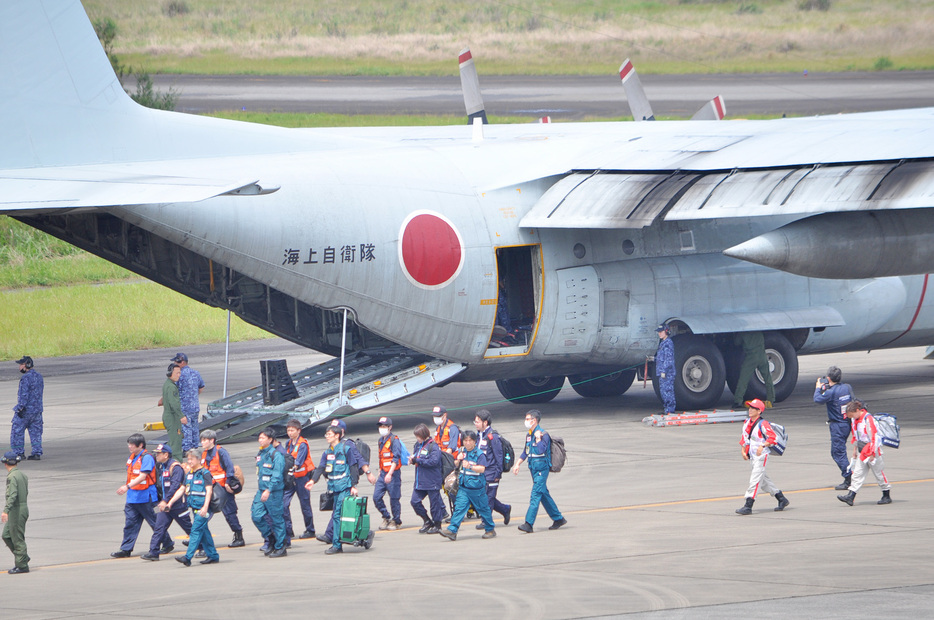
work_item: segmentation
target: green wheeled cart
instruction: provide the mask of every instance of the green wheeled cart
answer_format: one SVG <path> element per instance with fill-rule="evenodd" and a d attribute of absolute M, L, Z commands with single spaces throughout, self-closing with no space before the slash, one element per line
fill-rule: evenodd
<path fill-rule="evenodd" d="M 340 527 L 340 539 L 342 543 L 362 546 L 367 550 L 371 547 L 374 537 L 374 533 L 370 528 L 370 518 L 367 512 L 367 504 L 368 498 L 364 496 L 360 497 L 348 496 L 343 501 Z"/>

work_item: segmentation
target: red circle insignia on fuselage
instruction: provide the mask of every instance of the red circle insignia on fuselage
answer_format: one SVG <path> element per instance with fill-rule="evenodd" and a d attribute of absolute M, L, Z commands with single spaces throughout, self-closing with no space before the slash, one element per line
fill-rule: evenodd
<path fill-rule="evenodd" d="M 437 213 L 425 211 L 418 211 L 409 215 L 403 223 L 400 232 L 399 255 L 400 263 L 407 278 L 414 284 L 422 288 L 440 288 L 445 286 L 457 276 L 463 266 L 465 253 L 463 241 L 458 231 L 448 219 Z"/>

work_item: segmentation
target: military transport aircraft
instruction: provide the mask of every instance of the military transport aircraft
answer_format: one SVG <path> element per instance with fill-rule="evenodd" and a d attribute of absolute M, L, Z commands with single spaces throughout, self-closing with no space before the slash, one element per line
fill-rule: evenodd
<path fill-rule="evenodd" d="M 11 216 L 209 305 L 230 309 L 245 320 L 306 347 L 346 358 L 337 384 L 334 365 L 309 373 L 317 391 L 301 409 L 309 423 L 376 405 L 448 381 L 496 381 L 503 395 L 515 401 L 547 401 L 568 378 L 579 395 L 593 397 L 623 394 L 657 347 L 656 325 L 667 321 L 675 335 L 678 407 L 712 407 L 739 372 L 731 342 L 739 331 L 764 330 L 779 401 L 794 389 L 800 354 L 922 345 L 934 343 L 934 310 L 926 292 L 934 255 L 934 109 L 764 121 L 533 124 L 403 128 L 287 129 L 145 109 L 132 102 L 123 91 L 78 0 L 7 0 L 0 5 L 0 209 Z"/>

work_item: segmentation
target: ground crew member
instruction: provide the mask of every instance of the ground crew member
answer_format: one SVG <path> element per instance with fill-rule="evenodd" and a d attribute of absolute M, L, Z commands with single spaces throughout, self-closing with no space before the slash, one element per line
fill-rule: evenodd
<path fill-rule="evenodd" d="M 251 515 L 253 522 L 264 538 L 269 541 L 269 549 L 266 553 L 267 557 L 276 558 L 285 556 L 287 552 L 285 545 L 287 539 L 283 511 L 283 496 L 285 469 L 285 461 L 282 453 L 272 445 L 275 435 L 275 430 L 268 426 L 258 436 L 259 451 L 256 458 L 257 466 L 257 489 L 251 509 Z M 271 523 L 271 527 L 266 521 L 267 515 Z"/>
<path fill-rule="evenodd" d="M 301 436 L 301 423 L 296 419 L 291 419 L 287 424 L 286 430 L 289 438 L 285 448 L 294 460 L 294 468 L 292 474 L 295 481 L 294 487 L 284 490 L 283 497 L 284 516 L 288 539 L 294 535 L 290 510 L 290 503 L 293 495 L 298 495 L 298 502 L 304 521 L 304 530 L 298 538 L 304 539 L 315 537 L 315 529 L 309 491 L 305 487 L 308 477 L 315 467 L 310 452 L 309 442 Z"/>
<path fill-rule="evenodd" d="M 485 532 L 481 538 L 486 539 L 496 537 L 495 526 L 492 520 L 492 515 L 488 502 L 484 473 L 488 463 L 486 454 L 477 445 L 478 435 L 473 431 L 464 431 L 463 436 L 463 449 L 459 455 L 457 462 L 460 467 L 459 482 L 459 488 L 453 513 L 449 526 L 438 533 L 451 540 L 456 540 L 459 527 L 467 513 L 468 509 L 471 505 L 480 517 Z"/>
<path fill-rule="evenodd" d="M 401 524 L 401 471 L 402 445 L 397 435 L 392 434 L 392 420 L 387 417 L 381 417 L 378 421 L 379 438 L 377 443 L 379 447 L 378 458 L 378 475 L 368 475 L 368 480 L 375 485 L 373 493 L 373 503 L 383 517 L 379 530 L 397 530 Z M 390 509 L 387 510 L 383 497 L 388 493 L 389 497 Z"/>
<path fill-rule="evenodd" d="M 569 522 L 562 515 L 548 488 L 548 475 L 551 471 L 551 438 L 541 426 L 542 412 L 537 409 L 531 409 L 525 416 L 525 428 L 529 429 L 525 437 L 525 448 L 512 470 L 512 474 L 519 475 L 519 469 L 527 459 L 529 463 L 529 471 L 532 475 L 532 494 L 529 498 L 529 508 L 525 513 L 525 523 L 519 526 L 519 530 L 531 535 L 539 504 L 543 505 L 553 523 L 549 526 L 548 530 L 555 530 Z"/>
<path fill-rule="evenodd" d="M 851 506 L 866 477 L 867 470 L 871 469 L 882 491 L 882 497 L 876 504 L 891 504 L 890 491 L 891 486 L 884 472 L 884 463 L 882 453 L 882 438 L 878 431 L 875 420 L 860 401 L 851 401 L 846 408 L 846 417 L 851 420 L 852 428 L 852 443 L 856 444 L 853 454 L 852 480 L 846 495 L 837 495 L 839 500 Z"/>
<path fill-rule="evenodd" d="M 124 558 L 130 556 L 135 545 L 143 520 L 155 531 L 156 523 L 153 507 L 157 499 L 157 492 L 155 468 L 155 460 L 146 450 L 146 442 L 144 437 L 139 433 L 128 436 L 127 443 L 130 455 L 126 463 L 126 483 L 117 489 L 117 495 L 126 495 L 124 536 L 119 550 L 110 554 L 114 558 Z M 166 533 L 163 537 L 163 544 L 167 547 L 172 545 L 171 539 Z"/>
<path fill-rule="evenodd" d="M 198 447 L 199 441 L 199 423 L 200 411 L 199 394 L 206 388 L 200 373 L 188 365 L 188 359 L 186 354 L 179 352 L 171 361 L 177 364 L 181 369 L 178 385 L 181 409 L 188 422 L 182 426 L 183 436 L 183 449 L 188 450 Z"/>
<path fill-rule="evenodd" d="M 172 448 L 167 444 L 159 444 L 153 452 L 157 467 L 156 471 L 161 490 L 161 500 L 155 508 L 156 524 L 150 544 L 150 551 L 140 557 L 144 560 L 158 561 L 160 554 L 171 553 L 174 549 L 174 544 L 163 546 L 167 531 L 173 520 L 177 523 L 189 537 L 192 526 L 184 493 L 186 473 L 182 465 L 173 458 Z M 172 540 L 169 535 L 168 540 Z"/>
<path fill-rule="evenodd" d="M 13 574 L 29 573 L 29 558 L 25 538 L 25 528 L 29 513 L 27 504 L 28 488 L 28 480 L 26 475 L 18 469 L 17 465 L 19 461 L 17 453 L 11 450 L 4 454 L 1 460 L 8 472 L 6 483 L 5 504 L 0 519 L 4 524 L 1 538 L 14 555 L 15 566 L 7 572 Z"/>
<path fill-rule="evenodd" d="M 340 537 L 340 528 L 343 500 L 349 496 L 358 496 L 357 485 L 359 478 L 358 464 L 350 458 L 346 444 L 342 440 L 344 432 L 338 425 L 332 425 L 327 428 L 324 436 L 328 444 L 328 448 L 324 451 L 318 464 L 305 487 L 310 491 L 323 474 L 327 477 L 327 492 L 333 495 L 333 506 L 330 528 L 339 528 L 334 534 L 331 546 L 325 551 L 329 555 L 343 552 Z"/>
<path fill-rule="evenodd" d="M 168 367 L 160 403 L 163 407 L 162 420 L 167 433 L 167 443 L 172 448 L 172 453 L 178 455 L 182 454 L 182 426 L 187 423 L 187 419 L 183 414 L 181 409 L 178 385 L 181 369 L 177 364 L 171 363 Z"/>
<path fill-rule="evenodd" d="M 196 549 L 201 548 L 205 551 L 206 557 L 200 564 L 210 564 L 219 562 L 219 556 L 212 536 L 208 526 L 209 521 L 213 514 L 209 511 L 213 490 L 221 487 L 214 480 L 212 473 L 202 465 L 204 458 L 200 450 L 194 449 L 188 451 L 186 459 L 190 470 L 186 477 L 185 493 L 187 497 L 187 502 L 193 514 L 193 521 L 188 548 L 185 555 L 174 558 L 186 566 L 191 566 L 191 561 Z"/>
<path fill-rule="evenodd" d="M 831 440 L 831 456 L 839 468 L 844 480 L 839 484 L 835 486 L 835 490 L 847 490 L 851 482 L 850 464 L 847 456 L 847 449 L 846 442 L 851 430 L 851 425 L 844 412 L 847 404 L 855 398 L 851 386 L 842 382 L 842 372 L 837 366 L 832 366 L 828 369 L 827 378 L 817 378 L 813 399 L 815 403 L 826 403 L 827 414 Z"/>
<path fill-rule="evenodd" d="M 743 356 L 734 396 L 734 409 L 742 409 L 745 400 L 748 384 L 756 370 L 762 375 L 766 389 L 766 408 L 770 408 L 775 400 L 774 385 L 768 360 L 765 350 L 764 334 L 760 331 L 738 333 L 734 338 L 735 344 L 742 347 Z"/>
<path fill-rule="evenodd" d="M 442 475 L 441 450 L 431 438 L 428 427 L 424 424 L 418 424 L 413 431 L 416 440 L 409 463 L 415 465 L 415 476 L 411 504 L 416 514 L 423 519 L 424 523 L 423 527 L 419 529 L 419 533 L 432 534 L 440 532 L 440 528 L 444 513 L 444 508 L 440 492 L 443 484 Z M 431 518 L 425 509 L 422 502 L 427 495 L 429 499 Z"/>
<path fill-rule="evenodd" d="M 241 547 L 245 545 L 242 528 L 237 515 L 238 509 L 232 485 L 240 486 L 240 482 L 236 478 L 234 466 L 229 454 L 225 448 L 216 445 L 216 431 L 208 429 L 201 433 L 200 437 L 202 449 L 202 465 L 209 470 L 216 484 L 215 492 L 219 497 L 223 515 L 233 533 L 233 540 L 227 547 Z"/>
<path fill-rule="evenodd" d="M 657 379 L 660 393 L 666 415 L 674 413 L 676 409 L 675 390 L 675 357 L 673 341 L 670 337 L 670 328 L 666 323 L 657 327 L 656 331 L 660 341 L 655 357 L 655 372 Z"/>
<path fill-rule="evenodd" d="M 752 507 L 759 489 L 760 484 L 765 492 L 770 493 L 778 500 L 778 506 L 773 510 L 781 511 L 789 505 L 789 501 L 770 479 L 766 473 L 766 464 L 770 449 L 776 442 L 776 435 L 768 421 L 760 416 L 766 407 L 760 399 L 755 399 L 745 403 L 748 409 L 748 418 L 744 424 L 741 440 L 741 452 L 744 460 L 752 460 L 752 471 L 748 488 L 745 494 L 745 505 L 734 512 L 741 515 L 748 515 L 752 513 Z"/>
<path fill-rule="evenodd" d="M 347 457 L 350 463 L 355 464 L 358 472 L 366 475 L 369 481 L 370 471 L 369 464 L 358 449 L 354 440 L 346 437 L 347 431 L 346 423 L 342 420 L 333 420 L 329 426 L 338 428 L 347 453 Z M 333 539 L 334 520 L 332 517 L 329 521 L 324 534 L 316 536 L 316 539 L 331 546 Z"/>
<path fill-rule="evenodd" d="M 40 460 L 43 452 L 42 447 L 43 417 L 43 403 L 44 381 L 42 375 L 34 369 L 34 363 L 31 357 L 24 356 L 16 362 L 22 375 L 19 381 L 16 406 L 13 408 L 14 414 L 11 425 L 10 447 L 20 461 L 25 457 L 25 433 L 28 428 L 31 447 L 31 453 L 27 460 Z"/>
<path fill-rule="evenodd" d="M 482 409 L 476 412 L 474 422 L 478 432 L 478 446 L 485 454 L 487 458 L 487 465 L 484 471 L 489 508 L 503 515 L 504 519 L 504 525 L 508 525 L 511 518 L 511 506 L 504 504 L 497 499 L 498 488 L 502 477 L 503 449 L 502 441 L 499 435 L 491 428 L 492 416 L 488 410 Z M 478 530 L 484 527 L 482 523 L 476 526 Z"/>

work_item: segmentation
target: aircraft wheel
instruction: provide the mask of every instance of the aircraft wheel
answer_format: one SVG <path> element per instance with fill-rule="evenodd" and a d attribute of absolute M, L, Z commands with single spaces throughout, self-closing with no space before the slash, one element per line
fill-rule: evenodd
<path fill-rule="evenodd" d="M 720 351 L 712 341 L 704 337 L 691 334 L 673 336 L 675 355 L 676 378 L 675 383 L 675 396 L 677 408 L 683 410 L 695 410 L 709 408 L 715 405 L 722 395 L 726 377 L 726 370 L 724 360 Z M 653 373 L 653 384 L 656 394 L 660 394 L 657 379 Z"/>
<path fill-rule="evenodd" d="M 632 384 L 636 374 L 636 369 L 627 369 L 608 375 L 601 376 L 593 380 L 594 374 L 587 374 L 573 375 L 568 377 L 572 387 L 579 395 L 588 398 L 597 398 L 619 396 L 626 392 Z"/>
<path fill-rule="evenodd" d="M 785 336 L 779 332 L 764 332 L 766 354 L 771 372 L 775 393 L 775 402 L 781 402 L 790 396 L 796 386 L 799 368 L 796 351 Z M 738 350 L 734 356 L 727 356 L 727 383 L 731 392 L 735 394 L 742 360 L 742 351 Z M 758 369 L 751 379 L 747 388 L 746 399 L 757 398 L 766 399 L 766 389 L 764 379 Z"/>
<path fill-rule="evenodd" d="M 517 379 L 497 380 L 496 385 L 502 395 L 511 402 L 523 404 L 530 403 L 544 403 L 553 400 L 557 395 L 565 381 L 565 376 L 556 376 L 552 377 L 542 376 Z"/>

